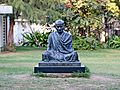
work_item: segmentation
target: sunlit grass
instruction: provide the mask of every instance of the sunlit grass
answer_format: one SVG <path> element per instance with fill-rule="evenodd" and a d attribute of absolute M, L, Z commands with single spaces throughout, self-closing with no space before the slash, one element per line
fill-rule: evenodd
<path fill-rule="evenodd" d="M 80 58 L 81 63 L 85 65 L 90 69 L 91 73 L 98 74 L 108 74 L 120 76 L 120 50 L 108 49 L 100 49 L 98 50 L 93 51 L 87 50 L 83 50 L 77 51 L 79 55 L 79 60 Z M 17 47 L 17 51 L 15 52 L 6 53 L 2 54 L 1 52 L 0 57 L 0 72 L 1 74 L 8 73 L 8 74 L 11 73 L 26 73 L 26 70 L 28 73 L 32 73 L 33 71 L 33 67 L 41 60 L 41 56 L 44 50 L 43 49 L 27 47 Z"/>
<path fill-rule="evenodd" d="M 120 50 L 110 49 L 98 49 L 100 50 L 92 51 L 79 51 L 79 55 L 82 63 L 83 63 L 90 68 L 91 72 L 93 73 L 100 74 L 104 74 L 115 75 L 120 76 L 120 68 L 119 70 L 120 66 Z"/>

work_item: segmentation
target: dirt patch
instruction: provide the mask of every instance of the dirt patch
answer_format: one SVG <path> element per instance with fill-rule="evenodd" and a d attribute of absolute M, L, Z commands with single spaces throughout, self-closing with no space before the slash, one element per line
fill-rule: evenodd
<path fill-rule="evenodd" d="M 66 75 L 70 75 L 71 74 L 61 73 L 58 73 L 54 74 L 49 74 L 51 75 L 55 75 L 60 76 L 56 78 L 46 77 L 48 78 L 44 77 L 36 77 L 32 75 L 28 74 L 11 75 L 7 75 L 5 79 L 5 77 L 2 77 L 7 81 L 3 81 L 0 85 L 2 85 L 1 90 L 28 90 L 32 89 L 37 90 L 111 90 L 109 89 L 114 90 L 120 90 L 120 80 L 119 78 L 115 78 L 115 79 L 111 77 L 98 75 L 90 75 L 92 76 L 88 79 L 89 78 L 71 78 L 73 77 L 66 78 Z M 5 84 L 6 83 L 8 84 Z"/>
<path fill-rule="evenodd" d="M 4 52 L 0 52 L 0 54 L 9 54 L 14 53 L 16 52 L 5 51 Z"/>
<path fill-rule="evenodd" d="M 71 73 L 47 73 L 47 76 L 53 78 L 62 78 L 71 77 Z"/>
<path fill-rule="evenodd" d="M 47 77 L 44 76 L 43 78 L 69 78 L 67 77 L 74 78 L 80 78 L 78 77 L 71 77 L 71 73 L 47 73 L 47 75 L 46 73 Z M 116 81 L 116 80 L 120 81 L 119 77 L 118 79 L 115 79 L 110 77 L 97 75 L 93 74 L 95 75 L 91 75 L 90 78 L 86 78 L 89 79 L 96 81 L 100 80 L 101 81 Z M 28 74 L 23 74 L 19 75 L 13 75 L 12 78 L 18 79 L 25 80 L 29 79 L 33 77 L 37 77 L 36 76 Z"/>
<path fill-rule="evenodd" d="M 97 80 L 106 81 L 113 81 L 114 79 L 108 77 L 95 75 L 92 75 L 90 79 L 97 81 Z"/>
<path fill-rule="evenodd" d="M 20 75 L 13 75 L 12 78 L 14 79 L 21 80 L 25 81 L 23 80 L 29 80 L 31 77 L 31 75 L 27 74 L 22 74 Z"/>

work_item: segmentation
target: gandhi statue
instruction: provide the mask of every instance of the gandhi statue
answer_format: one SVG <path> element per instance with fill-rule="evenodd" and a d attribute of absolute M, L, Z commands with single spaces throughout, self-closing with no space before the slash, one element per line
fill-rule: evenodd
<path fill-rule="evenodd" d="M 72 47 L 72 38 L 71 34 L 67 33 L 69 32 L 64 31 L 64 21 L 60 19 L 55 21 L 55 25 L 56 31 L 55 31 L 51 33 L 50 34 L 48 38 L 48 45 L 47 49 L 42 55 L 42 61 L 46 61 L 47 62 L 51 61 L 60 62 L 74 62 L 79 61 L 78 59 L 78 55 L 76 51 L 74 51 L 74 49 Z"/>

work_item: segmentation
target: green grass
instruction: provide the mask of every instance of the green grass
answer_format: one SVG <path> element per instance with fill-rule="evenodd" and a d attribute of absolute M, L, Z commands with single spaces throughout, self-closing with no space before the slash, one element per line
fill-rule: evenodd
<path fill-rule="evenodd" d="M 12 52 L 8 53 L 0 54 L 0 74 L 10 74 L 14 73 L 18 74 L 23 73 L 27 73 L 25 72 L 31 73 L 33 72 L 33 68 L 38 62 L 41 58 L 41 56 L 42 52 L 44 51 L 37 48 L 23 47 L 17 47 L 17 51 L 16 52 Z"/>
<path fill-rule="evenodd" d="M 73 90 L 120 90 L 120 50 L 118 49 L 101 49 L 93 51 L 87 50 L 81 50 L 76 52 L 78 52 L 80 61 L 90 69 L 91 73 L 91 77 L 90 79 L 82 78 L 47 78 L 49 77 L 45 78 L 35 77 L 32 75 L 33 71 L 33 67 L 41 60 L 41 56 L 45 49 L 34 48 L 28 47 L 16 47 L 16 52 L 12 52 L 0 53 L 0 90 L 70 90 L 68 89 Z"/>
<path fill-rule="evenodd" d="M 110 49 L 98 49 L 100 50 L 92 51 L 79 51 L 79 55 L 82 63 L 88 66 L 90 69 L 92 73 L 100 74 L 104 74 L 108 75 L 107 74 L 111 75 L 115 75 L 120 76 L 120 68 L 119 70 L 120 66 L 120 50 Z"/>

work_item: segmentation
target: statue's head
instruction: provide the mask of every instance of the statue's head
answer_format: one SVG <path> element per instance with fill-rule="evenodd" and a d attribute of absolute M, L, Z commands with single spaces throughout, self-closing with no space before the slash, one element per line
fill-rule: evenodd
<path fill-rule="evenodd" d="M 58 20 L 56 20 L 55 23 L 55 27 L 58 33 L 61 34 L 63 32 L 64 28 L 64 21 L 60 19 Z"/>

